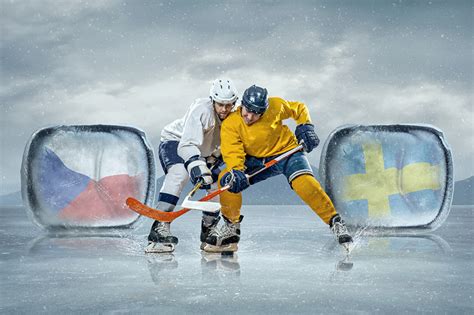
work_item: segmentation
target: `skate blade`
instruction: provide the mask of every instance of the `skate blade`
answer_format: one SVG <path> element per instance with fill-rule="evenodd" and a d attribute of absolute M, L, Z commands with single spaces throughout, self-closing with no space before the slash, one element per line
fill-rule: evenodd
<path fill-rule="evenodd" d="M 170 253 L 174 251 L 176 245 L 172 244 L 153 243 L 149 243 L 148 246 L 145 247 L 145 253 Z"/>
<path fill-rule="evenodd" d="M 207 252 L 214 253 L 230 252 L 234 252 L 238 250 L 238 246 L 237 243 L 232 243 L 234 244 L 230 244 L 222 246 L 218 246 L 207 244 L 206 243 L 203 250 Z"/>

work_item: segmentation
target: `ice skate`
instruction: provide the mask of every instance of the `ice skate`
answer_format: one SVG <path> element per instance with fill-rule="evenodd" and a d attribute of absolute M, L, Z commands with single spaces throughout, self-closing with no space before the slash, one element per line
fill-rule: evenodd
<path fill-rule="evenodd" d="M 170 231 L 170 222 L 165 222 L 155 221 L 152 226 L 148 239 L 149 242 L 145 249 L 145 253 L 169 253 L 174 251 L 175 246 L 178 242 L 178 238 L 172 235 Z"/>
<path fill-rule="evenodd" d="M 208 215 L 204 215 L 202 219 L 201 226 L 201 235 L 200 233 L 201 247 L 200 245 L 201 250 L 205 250 L 204 249 L 206 242 L 207 237 L 210 235 L 213 230 L 215 230 L 220 219 L 220 217 L 218 216 Z"/>
<path fill-rule="evenodd" d="M 342 245 L 349 253 L 353 240 L 348 231 L 345 225 L 345 223 L 339 215 L 340 214 L 336 214 L 330 221 L 330 228 L 331 230 L 334 234 L 340 245 Z"/>
<path fill-rule="evenodd" d="M 210 234 L 206 239 L 206 243 L 204 247 L 204 251 L 209 252 L 219 253 L 226 252 L 234 252 L 238 250 L 238 243 L 240 239 L 240 224 L 244 216 L 241 215 L 238 223 L 234 223 L 230 222 L 227 218 L 223 217 L 224 221 L 223 225 L 213 230 Z"/>

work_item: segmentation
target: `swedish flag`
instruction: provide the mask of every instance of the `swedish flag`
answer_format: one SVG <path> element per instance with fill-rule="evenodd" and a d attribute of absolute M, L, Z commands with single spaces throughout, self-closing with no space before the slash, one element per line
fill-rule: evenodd
<path fill-rule="evenodd" d="M 440 132 L 436 129 L 428 126 L 408 125 L 392 125 L 390 126 L 353 126 L 341 128 L 334 132 L 328 140 L 323 151 L 322 166 L 326 190 L 333 200 L 338 211 L 345 215 L 348 219 L 358 223 L 376 222 L 382 226 L 417 226 L 429 224 L 435 220 L 450 202 L 449 193 L 452 189 L 452 163 L 449 150 Z"/>

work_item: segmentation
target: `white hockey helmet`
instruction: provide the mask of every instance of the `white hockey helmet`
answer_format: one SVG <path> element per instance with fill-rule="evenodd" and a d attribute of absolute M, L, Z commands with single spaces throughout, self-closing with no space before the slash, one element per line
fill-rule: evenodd
<path fill-rule="evenodd" d="M 235 102 L 238 98 L 238 93 L 236 87 L 230 79 L 222 78 L 224 79 L 218 79 L 214 80 L 210 89 L 210 96 L 213 101 L 223 104 L 231 104 Z"/>

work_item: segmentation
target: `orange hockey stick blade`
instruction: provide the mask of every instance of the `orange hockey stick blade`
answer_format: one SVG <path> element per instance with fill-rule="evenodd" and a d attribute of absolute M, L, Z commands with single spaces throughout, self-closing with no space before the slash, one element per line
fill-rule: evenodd
<path fill-rule="evenodd" d="M 178 217 L 191 210 L 184 208 L 178 211 L 171 212 L 167 212 L 152 208 L 146 205 L 134 198 L 130 197 L 126 200 L 127 206 L 132 210 L 144 216 L 163 222 L 171 222 Z"/>

